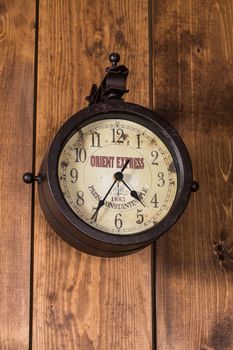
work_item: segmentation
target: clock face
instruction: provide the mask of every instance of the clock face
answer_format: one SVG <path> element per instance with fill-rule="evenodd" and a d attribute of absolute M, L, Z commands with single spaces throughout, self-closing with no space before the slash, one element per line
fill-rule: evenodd
<path fill-rule="evenodd" d="M 177 172 L 171 154 L 166 146 L 158 136 L 146 127 L 126 119 L 117 118 L 117 113 L 113 119 L 105 119 L 94 121 L 83 127 L 73 134 L 64 145 L 59 156 L 58 169 L 58 177 L 61 190 L 68 205 L 79 218 L 91 226 L 104 232 L 119 235 L 130 235 L 142 232 L 155 226 L 166 217 L 174 202 L 177 190 Z"/>

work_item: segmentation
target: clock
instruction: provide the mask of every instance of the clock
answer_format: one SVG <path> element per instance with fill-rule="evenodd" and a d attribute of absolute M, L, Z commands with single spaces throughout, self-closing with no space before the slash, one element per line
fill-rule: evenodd
<path fill-rule="evenodd" d="M 172 226 L 179 219 L 189 200 L 191 192 L 198 190 L 198 184 L 192 179 L 192 166 L 188 152 L 182 140 L 174 128 L 153 111 L 139 105 L 124 102 L 122 96 L 129 91 L 125 89 L 128 70 L 124 65 L 117 65 L 120 58 L 118 54 L 114 53 L 109 56 L 113 67 L 107 68 L 107 74 L 98 88 L 94 84 L 88 98 L 89 106 L 72 116 L 61 128 L 56 135 L 42 163 L 39 175 L 35 177 L 30 173 L 24 174 L 24 181 L 30 183 L 34 180 L 38 181 L 38 190 L 41 207 L 48 221 L 55 231 L 68 243 L 78 249 L 87 253 L 100 256 L 121 256 L 136 252 L 156 240 Z"/>

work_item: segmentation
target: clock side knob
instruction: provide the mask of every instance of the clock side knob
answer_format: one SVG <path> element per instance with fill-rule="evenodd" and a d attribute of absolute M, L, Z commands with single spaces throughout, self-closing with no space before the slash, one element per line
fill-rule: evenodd
<path fill-rule="evenodd" d="M 193 192 L 197 192 L 199 189 L 199 183 L 197 181 L 193 181 L 192 183 L 191 190 Z"/>
<path fill-rule="evenodd" d="M 114 52 L 110 54 L 109 57 L 109 61 L 111 62 L 112 66 L 113 67 L 117 66 L 117 64 L 120 60 L 120 55 L 118 53 Z"/>
<path fill-rule="evenodd" d="M 26 184 L 30 184 L 36 181 L 39 183 L 43 182 L 42 181 L 42 177 L 41 174 L 39 174 L 36 176 L 30 172 L 27 172 L 23 174 L 23 180 Z"/>

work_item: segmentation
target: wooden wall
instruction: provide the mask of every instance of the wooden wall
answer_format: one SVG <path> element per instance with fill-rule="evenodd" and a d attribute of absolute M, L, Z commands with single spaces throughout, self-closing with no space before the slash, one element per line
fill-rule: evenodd
<path fill-rule="evenodd" d="M 227 0 L 59 0 L 53 1 L 37 0 L 0 0 L 0 178 L 0 238 L 0 349 L 71 350 L 233 350 L 233 96 L 233 0 Z M 108 56 L 111 51 L 119 51 L 122 62 L 130 68 L 128 100 L 152 108 L 173 125 L 184 139 L 193 161 L 194 177 L 200 182 L 200 191 L 193 196 L 183 216 L 175 226 L 155 244 L 132 256 L 114 259 L 92 257 L 75 250 L 62 241 L 47 224 L 41 211 L 36 190 L 22 183 L 22 174 L 29 170 L 38 171 L 43 155 L 60 126 L 75 112 L 86 106 L 85 98 L 93 82 L 99 82 L 108 63 Z"/>

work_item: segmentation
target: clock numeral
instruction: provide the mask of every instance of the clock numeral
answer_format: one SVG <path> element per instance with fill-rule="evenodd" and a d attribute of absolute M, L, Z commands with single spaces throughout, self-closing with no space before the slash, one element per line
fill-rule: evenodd
<path fill-rule="evenodd" d="M 140 136 L 142 135 L 138 134 L 136 135 L 137 139 L 137 149 L 141 149 L 140 144 Z"/>
<path fill-rule="evenodd" d="M 84 195 L 83 191 L 78 191 L 77 194 L 77 199 L 76 203 L 80 206 L 82 206 L 84 203 L 84 197 L 83 199 Z"/>
<path fill-rule="evenodd" d="M 95 132 L 96 133 L 92 133 L 92 143 L 91 147 L 101 147 L 100 144 L 100 134 Z"/>
<path fill-rule="evenodd" d="M 157 198 L 157 194 L 155 194 L 152 199 L 150 203 L 154 204 L 154 208 L 158 208 L 158 203 L 159 205 Z"/>
<path fill-rule="evenodd" d="M 136 223 L 138 224 L 142 224 L 144 220 L 144 218 L 143 214 L 139 214 L 142 212 L 142 209 L 137 209 L 137 218 Z"/>
<path fill-rule="evenodd" d="M 125 135 L 122 129 L 112 129 L 113 134 L 112 137 L 113 135 L 112 142 L 115 143 L 124 143 L 125 137 Z"/>
<path fill-rule="evenodd" d="M 86 161 L 87 153 L 85 149 L 83 148 L 75 148 L 76 152 L 76 160 L 74 161 L 79 162 L 84 162 Z"/>
<path fill-rule="evenodd" d="M 159 181 L 158 185 L 159 187 L 163 187 L 165 183 L 164 177 L 164 173 L 163 172 L 159 172 L 158 175 Z"/>
<path fill-rule="evenodd" d="M 72 183 L 76 183 L 78 179 L 78 170 L 76 168 L 72 168 L 70 172 L 70 175 L 72 179 L 71 180 Z"/>
<path fill-rule="evenodd" d="M 116 213 L 115 220 L 115 225 L 118 230 L 121 229 L 121 228 L 123 224 L 122 219 L 121 221 L 122 214 L 118 213 L 117 215 Z"/>
<path fill-rule="evenodd" d="M 152 165 L 158 165 L 158 162 L 156 162 L 157 159 L 159 154 L 158 153 L 156 150 L 154 150 L 151 152 L 151 156 L 154 157 L 153 162 L 152 160 Z"/>

